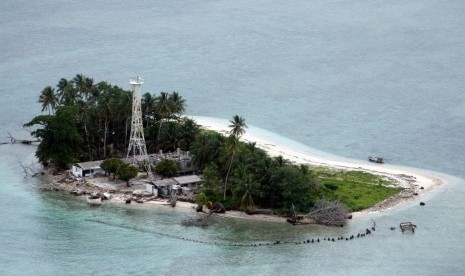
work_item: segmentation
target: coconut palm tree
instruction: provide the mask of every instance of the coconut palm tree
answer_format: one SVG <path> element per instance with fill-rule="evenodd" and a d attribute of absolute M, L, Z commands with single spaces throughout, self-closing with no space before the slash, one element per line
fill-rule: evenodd
<path fill-rule="evenodd" d="M 171 117 L 172 113 L 172 106 L 169 99 L 169 94 L 165 92 L 161 92 L 159 96 L 157 97 L 156 98 L 156 110 L 159 117 L 159 128 L 157 138 L 157 145 L 159 142 L 160 138 L 160 134 L 163 120 L 165 119 L 169 119 Z"/>
<path fill-rule="evenodd" d="M 121 89 L 114 109 L 119 111 L 111 118 L 114 120 L 114 125 L 118 128 L 116 129 L 115 138 L 119 139 L 121 146 L 122 144 L 121 150 L 128 146 L 128 137 L 130 133 L 130 125 L 132 109 L 132 96 L 130 92 L 122 90 Z"/>
<path fill-rule="evenodd" d="M 78 91 L 73 87 L 73 83 L 69 81 L 66 79 L 62 78 L 59 82 L 57 86 L 57 91 L 59 98 L 60 104 L 67 106 L 74 106 L 79 97 Z"/>
<path fill-rule="evenodd" d="M 76 75 L 72 80 L 72 81 L 76 87 L 77 87 L 79 91 L 82 91 L 84 86 L 85 86 L 85 78 L 83 74 L 76 74 Z"/>
<path fill-rule="evenodd" d="M 61 78 L 57 85 L 57 92 L 59 97 L 62 98 L 65 90 L 69 88 L 72 83 L 67 80 L 68 79 L 62 78 Z"/>
<path fill-rule="evenodd" d="M 39 98 L 39 103 L 42 103 L 42 113 L 44 110 L 48 110 L 49 115 L 54 111 L 58 101 L 58 99 L 55 93 L 55 89 L 50 86 L 48 86 L 43 89 Z"/>
<path fill-rule="evenodd" d="M 163 150 L 166 150 L 173 151 L 177 149 L 180 142 L 180 137 L 181 139 L 179 128 L 180 128 L 178 124 L 174 122 L 168 122 L 163 130 L 163 132 L 161 135 L 162 139 L 161 143 L 163 146 Z"/>
<path fill-rule="evenodd" d="M 193 156 L 193 163 L 199 168 L 203 170 L 208 164 L 213 163 L 217 160 L 220 154 L 220 150 L 222 147 L 224 140 L 224 136 L 216 132 L 210 131 L 202 131 L 197 135 L 190 148 Z"/>
<path fill-rule="evenodd" d="M 211 139 L 206 135 L 199 135 L 195 141 L 192 145 L 192 147 L 191 151 L 193 155 L 193 160 L 194 165 L 203 170 L 210 161 L 211 163 L 211 143 L 210 145 Z"/>
<path fill-rule="evenodd" d="M 143 94 L 141 98 L 141 107 L 142 115 L 144 119 L 145 122 L 144 127 L 151 125 L 155 117 L 156 100 L 155 96 L 147 92 L 147 93 Z"/>
<path fill-rule="evenodd" d="M 268 157 L 265 151 L 256 147 L 256 142 L 250 142 L 243 144 L 244 151 L 240 153 L 242 158 L 241 163 L 245 164 L 249 172 L 251 172 L 254 179 L 258 181 L 266 174 L 266 164 Z"/>
<path fill-rule="evenodd" d="M 200 129 L 199 125 L 197 125 L 195 121 L 191 119 L 187 118 L 185 118 L 182 123 L 181 128 L 181 134 L 183 145 L 185 150 L 189 150 L 190 148 L 191 143 L 196 140 L 195 139 L 196 135 L 199 133 Z"/>
<path fill-rule="evenodd" d="M 87 99 L 87 88 L 86 77 L 82 74 L 77 74 L 72 80 L 72 82 L 74 85 L 76 89 L 81 96 L 84 96 L 85 99 Z"/>
<path fill-rule="evenodd" d="M 231 156 L 231 157 L 228 170 L 226 175 L 224 187 L 224 201 L 226 198 L 226 194 L 228 178 L 232 167 L 234 156 L 238 148 L 239 144 L 239 139 L 245 132 L 245 128 L 247 128 L 248 127 L 245 122 L 244 118 L 236 114 L 230 122 L 232 124 L 228 126 L 231 128 L 230 133 L 232 134 L 229 152 L 230 152 Z"/>
<path fill-rule="evenodd" d="M 90 142 L 90 137 L 88 128 L 88 124 L 91 116 L 92 110 L 83 100 L 77 102 L 78 114 L 79 121 L 82 123 L 84 129 L 85 135 L 85 141 L 87 145 L 87 153 L 88 155 L 86 159 L 93 160 L 94 157 L 92 156 Z"/>
<path fill-rule="evenodd" d="M 185 109 L 185 99 L 181 98 L 183 97 L 179 95 L 178 92 L 172 92 L 169 96 L 169 100 L 171 108 L 171 112 L 178 117 L 182 115 L 184 113 Z"/>
<path fill-rule="evenodd" d="M 231 156 L 227 172 L 225 179 L 224 190 L 224 201 L 226 198 L 226 193 L 228 180 L 232 167 L 234 159 L 235 154 L 237 151 L 240 144 L 239 141 L 238 137 L 234 136 L 235 135 L 230 135 L 227 139 L 225 145 L 225 151 L 231 155 Z"/>
<path fill-rule="evenodd" d="M 253 197 L 259 194 L 259 189 L 260 185 L 254 178 L 250 171 L 248 166 L 240 162 L 235 170 L 232 178 L 232 189 L 233 197 L 236 201 L 240 199 L 240 206 L 241 210 L 254 210 L 254 202 Z"/>
<path fill-rule="evenodd" d="M 106 157 L 107 143 L 107 136 L 109 124 L 112 112 L 113 112 L 112 100 L 111 95 L 111 91 L 108 91 L 110 92 L 100 94 L 98 110 L 100 118 L 103 119 L 104 126 L 103 135 L 103 140 L 104 144 L 103 149 L 103 155 L 105 159 Z"/>
<path fill-rule="evenodd" d="M 230 120 L 231 125 L 228 126 L 231 128 L 230 133 L 239 138 L 240 137 L 245 133 L 245 129 L 249 127 L 247 125 L 245 122 L 245 118 L 241 117 L 243 116 L 235 115 L 232 120 Z"/>
<path fill-rule="evenodd" d="M 94 80 L 91 78 L 86 78 L 88 77 L 85 78 L 86 92 L 87 100 L 93 105 L 95 105 L 97 103 L 98 99 L 98 97 L 101 91 L 100 90 L 98 87 L 98 84 L 94 84 Z"/>
<path fill-rule="evenodd" d="M 169 94 L 165 92 L 160 92 L 160 95 L 156 97 L 156 111 L 159 116 L 163 118 L 170 118 L 172 113 L 172 106 L 170 103 Z"/>
<path fill-rule="evenodd" d="M 234 188 L 234 194 L 238 197 L 240 198 L 241 207 L 240 205 L 241 210 L 253 210 L 255 207 L 253 198 L 254 196 L 257 192 L 260 186 L 258 182 L 254 181 L 252 176 L 249 174 L 245 175 L 239 179 Z"/>

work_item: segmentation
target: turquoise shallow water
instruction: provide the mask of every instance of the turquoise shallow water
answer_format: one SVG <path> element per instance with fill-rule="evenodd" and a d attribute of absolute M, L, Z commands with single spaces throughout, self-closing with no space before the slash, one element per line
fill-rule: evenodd
<path fill-rule="evenodd" d="M 310 269 L 314 274 L 327 275 L 360 275 L 373 273 L 409 275 L 414 274 L 440 275 L 449 274 L 454 275 L 461 274 L 464 233 L 458 227 L 464 223 L 462 207 L 453 202 L 460 202 L 463 191 L 463 182 L 457 179 L 429 199 L 425 207 L 413 205 L 386 213 L 355 219 L 345 228 L 329 228 L 318 226 L 296 227 L 288 224 L 257 222 L 229 219 L 215 218 L 209 228 L 188 228 L 181 226 L 181 220 L 195 216 L 195 212 L 183 212 L 175 209 L 145 205 L 130 205 L 106 204 L 99 208 L 90 208 L 84 200 L 65 194 L 39 191 L 37 180 L 21 179 L 21 171 L 15 166 L 10 166 L 11 171 L 5 174 L 2 181 L 0 238 L 2 243 L 0 274 L 5 275 L 124 275 L 128 274 L 145 275 L 151 274 L 166 275 L 174 273 L 182 275 L 224 274 L 237 275 L 252 272 L 263 275 L 279 275 L 291 271 L 297 275 L 308 275 Z M 373 219 L 378 229 L 368 237 L 347 241 L 327 242 L 323 238 L 355 235 L 373 225 Z M 414 235 L 388 230 L 392 226 L 409 219 L 419 225 Z M 295 245 L 295 242 L 321 238 L 321 243 Z M 23 154 L 31 150 L 25 147 L 13 146 Z M 279 240 L 282 245 L 257 246 L 253 245 L 272 243 Z M 1 166 L 8 167 L 8 162 L 2 162 Z M 445 230 L 444 225 L 451 226 Z"/>
<path fill-rule="evenodd" d="M 26 160 L 33 156 L 33 147 L 0 145 L 0 275 L 164 275 L 171 274 L 186 275 L 249 274 L 278 275 L 291 272 L 297 275 L 393 275 L 462 275 L 465 270 L 464 202 L 465 150 L 463 135 L 465 124 L 464 74 L 465 70 L 464 2 L 453 1 L 295 1 L 291 4 L 277 1 L 139 1 L 131 4 L 121 1 L 47 1 L 34 2 L 5 0 L 0 3 L 0 127 L 0 139 L 6 140 L 8 131 L 19 137 L 28 135 L 21 125 L 39 112 L 38 95 L 44 86 L 54 84 L 62 77 L 70 78 L 80 73 L 128 88 L 128 79 L 138 73 L 145 78 L 144 91 L 156 92 L 178 90 L 188 101 L 188 114 L 228 119 L 235 114 L 243 115 L 249 124 L 264 129 L 263 133 L 305 151 L 321 151 L 344 158 L 361 159 L 372 153 L 381 154 L 394 164 L 436 171 L 451 175 L 451 183 L 429 198 L 424 209 L 416 205 L 374 216 L 378 228 L 374 235 L 361 240 L 313 245 L 288 244 L 268 247 L 233 247 L 222 244 L 241 242 L 297 241 L 308 238 L 353 234 L 372 225 L 371 218 L 358 218 L 343 228 L 302 227 L 221 219 L 208 229 L 184 228 L 179 223 L 187 214 L 170 210 L 115 206 L 92 208 L 74 197 L 37 191 L 37 179 L 24 179 L 17 159 Z M 388 228 L 405 220 L 413 221 L 419 226 L 413 237 Z M 181 237 L 200 240 L 206 243 L 184 241 Z"/>

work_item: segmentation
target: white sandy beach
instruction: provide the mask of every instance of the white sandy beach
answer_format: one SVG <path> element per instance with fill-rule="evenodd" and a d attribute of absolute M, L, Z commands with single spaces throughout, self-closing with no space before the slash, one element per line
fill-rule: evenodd
<path fill-rule="evenodd" d="M 364 171 L 385 176 L 394 180 L 397 186 L 404 188 L 410 193 L 401 193 L 374 206 L 363 211 L 354 213 L 354 216 L 360 216 L 375 212 L 382 212 L 390 209 L 396 207 L 410 203 L 419 202 L 428 194 L 430 194 L 443 184 L 447 182 L 443 177 L 437 175 L 433 172 L 428 172 L 418 169 L 391 165 L 389 164 L 377 164 L 366 161 L 351 160 L 347 159 L 342 160 L 331 160 L 329 158 L 306 153 L 281 144 L 277 144 L 265 137 L 261 137 L 252 133 L 246 131 L 240 140 L 251 142 L 255 142 L 257 147 L 267 151 L 270 156 L 281 156 L 297 164 L 307 164 L 313 166 L 322 166 L 337 169 Z M 207 129 L 218 131 L 224 134 L 228 134 L 229 128 L 229 121 L 225 120 L 219 120 L 206 117 L 195 116 L 191 116 L 197 123 Z M 417 193 L 417 196 L 411 196 L 412 193 Z"/>
<path fill-rule="evenodd" d="M 353 213 L 353 217 L 358 217 L 387 211 L 393 208 L 399 208 L 408 204 L 417 204 L 431 195 L 433 191 L 438 191 L 441 186 L 448 182 L 447 177 L 437 173 L 413 168 L 390 165 L 391 164 L 377 164 L 366 161 L 346 159 L 336 157 L 328 157 L 315 154 L 290 146 L 276 142 L 270 135 L 275 135 L 270 133 L 263 134 L 253 128 L 241 137 L 241 140 L 248 142 L 255 142 L 257 147 L 263 149 L 272 157 L 280 155 L 296 164 L 307 164 L 311 166 L 318 166 L 329 167 L 334 169 L 363 171 L 384 176 L 391 179 L 396 186 L 404 188 L 404 190 L 398 194 L 381 202 L 370 208 L 362 211 Z M 214 118 L 191 116 L 196 122 L 204 128 L 216 131 L 228 135 L 229 133 L 229 121 Z M 229 211 L 224 214 L 214 214 L 218 216 L 274 222 L 285 222 L 286 218 L 270 215 L 255 215 L 251 216 L 239 211 Z M 187 202 L 178 201 L 175 208 L 180 211 L 195 212 L 196 204 Z M 146 202 L 156 208 L 162 206 L 165 208 L 171 208 L 169 203 L 164 200 L 154 200 Z M 109 189 L 105 185 L 107 178 L 97 179 L 87 180 L 94 185 L 105 189 Z M 124 204 L 127 196 L 123 193 L 114 196 L 110 201 Z M 111 189 L 122 188 L 120 187 L 115 187 L 116 183 L 111 183 Z M 126 186 L 123 182 L 118 186 Z"/>

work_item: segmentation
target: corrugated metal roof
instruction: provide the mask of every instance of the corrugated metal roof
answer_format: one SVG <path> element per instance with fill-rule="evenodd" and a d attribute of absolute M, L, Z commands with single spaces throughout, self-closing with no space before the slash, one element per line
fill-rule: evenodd
<path fill-rule="evenodd" d="M 172 185 L 178 184 L 175 180 L 171 178 L 168 178 L 166 179 L 154 181 L 154 184 L 159 187 L 171 186 Z"/>
<path fill-rule="evenodd" d="M 100 166 L 103 161 L 90 161 L 88 162 L 76 163 L 75 165 L 83 169 L 84 170 L 86 170 L 100 168 Z"/>
<path fill-rule="evenodd" d="M 201 180 L 201 178 L 197 175 L 185 175 L 187 176 L 174 177 L 174 180 L 180 184 L 186 184 L 200 182 Z"/>

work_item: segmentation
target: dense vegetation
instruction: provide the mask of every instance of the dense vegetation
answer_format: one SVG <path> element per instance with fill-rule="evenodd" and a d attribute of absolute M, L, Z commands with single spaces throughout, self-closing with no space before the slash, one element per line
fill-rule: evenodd
<path fill-rule="evenodd" d="M 155 152 L 159 150 L 172 151 L 179 147 L 194 154 L 193 162 L 203 173 L 202 201 L 220 201 L 228 208 L 252 209 L 258 206 L 288 213 L 292 208 L 301 212 L 306 212 L 321 198 L 332 200 L 339 199 L 353 211 L 368 207 L 398 192 L 398 189 L 388 187 L 389 182 L 378 176 L 360 172 L 337 171 L 294 164 L 280 156 L 271 158 L 264 150 L 257 148 L 255 143 L 244 143 L 239 140 L 247 128 L 244 117 L 235 115 L 231 121 L 229 136 L 225 136 L 214 131 L 202 130 L 193 120 L 182 117 L 185 107 L 185 100 L 176 92 L 168 93 L 162 92 L 157 96 L 148 92 L 142 95 L 142 114 L 148 152 Z M 65 167 L 71 162 L 107 159 L 102 165 L 107 171 L 127 179 L 134 176 L 134 172 L 108 157 L 123 157 L 126 153 L 130 129 L 131 107 L 132 98 L 130 92 L 104 82 L 94 84 L 93 80 L 82 75 L 76 75 L 72 80 L 61 79 L 55 88 L 48 86 L 41 93 L 39 101 L 42 105 L 42 112 L 48 111 L 32 119 L 24 127 L 34 127 L 31 134 L 42 140 L 35 154 L 44 165 L 50 162 Z M 158 165 L 156 171 L 166 176 L 171 176 L 177 172 L 176 167 L 168 162 Z"/>
<path fill-rule="evenodd" d="M 132 97 L 131 92 L 103 81 L 95 84 L 92 79 L 79 74 L 70 80 L 62 78 L 55 87 L 48 86 L 42 90 L 38 102 L 42 104 L 42 112 L 46 111 L 48 114 L 39 115 L 24 125 L 32 129 L 32 135 L 42 140 L 36 152 L 38 159 L 45 164 L 49 161 L 63 167 L 72 162 L 98 160 L 113 156 L 122 157 L 126 154 L 129 139 Z M 142 110 L 144 121 L 146 143 L 149 153 L 159 150 L 172 151 L 179 147 L 187 151 L 200 128 L 192 120 L 180 118 L 185 108 L 185 100 L 176 92 L 169 93 L 161 92 L 158 97 L 148 93 L 142 94 Z"/>

